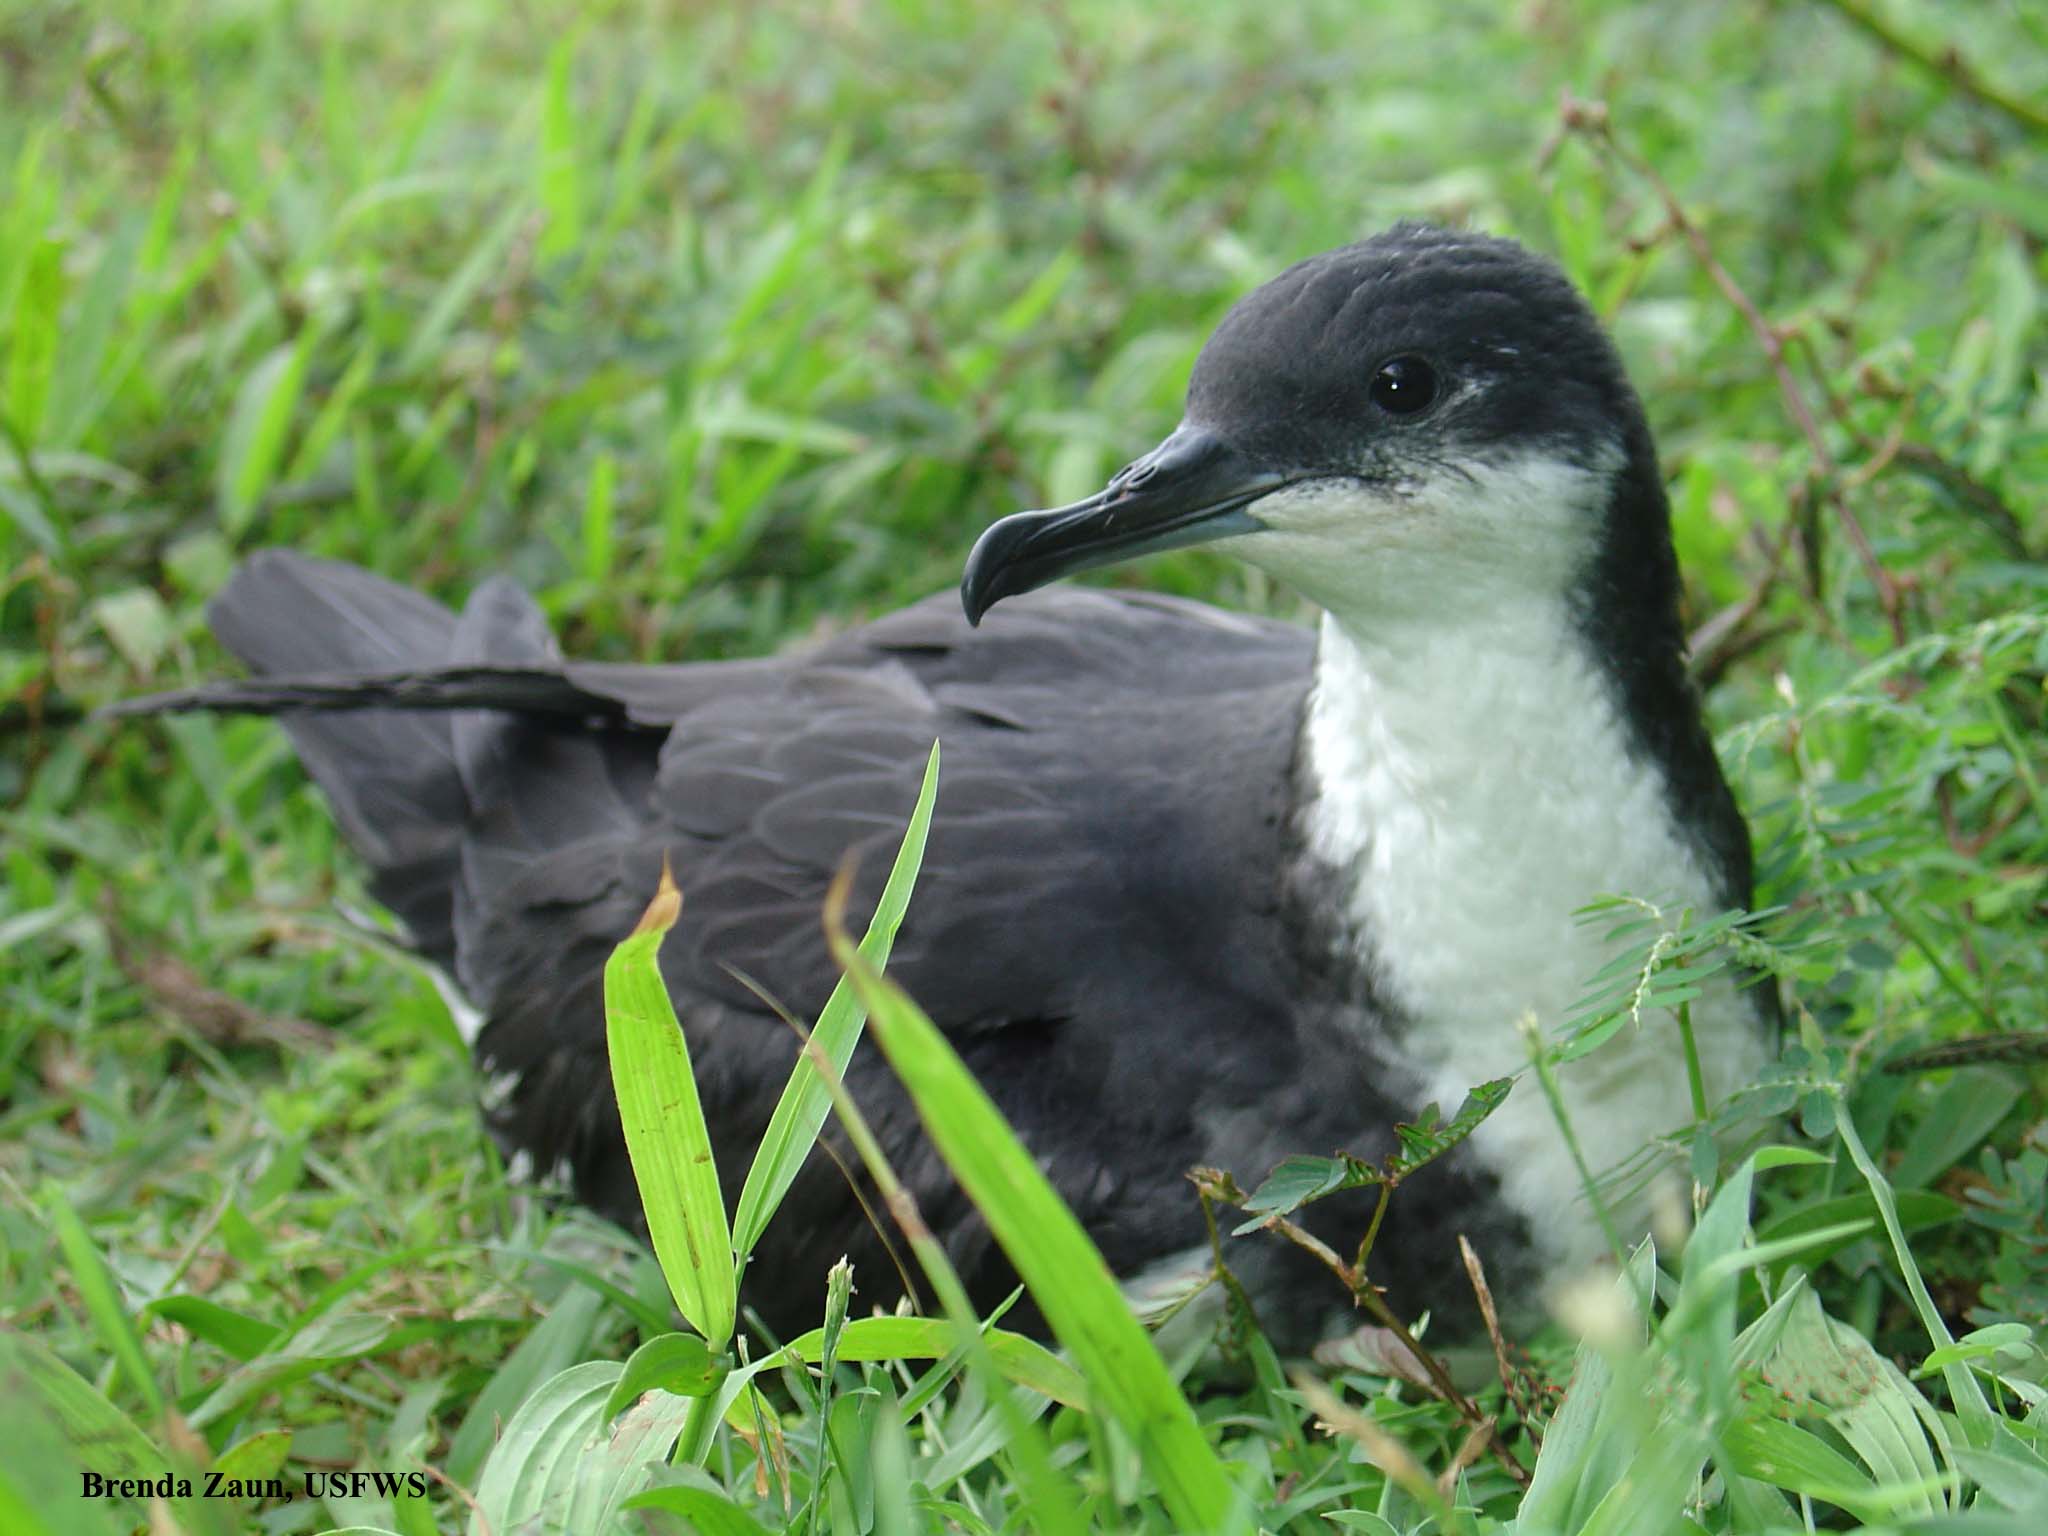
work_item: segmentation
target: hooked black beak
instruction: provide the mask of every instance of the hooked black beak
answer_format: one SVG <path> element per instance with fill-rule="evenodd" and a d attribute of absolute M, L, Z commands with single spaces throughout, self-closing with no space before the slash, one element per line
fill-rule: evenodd
<path fill-rule="evenodd" d="M 1148 554 L 1261 530 L 1265 525 L 1243 508 L 1299 477 L 1257 465 L 1202 429 L 1182 425 L 1155 450 L 1121 470 L 1100 493 L 1062 508 L 1015 513 L 984 530 L 968 557 L 960 591 L 969 623 L 974 625 L 1000 599 L 1034 589 L 1067 574 Z"/>

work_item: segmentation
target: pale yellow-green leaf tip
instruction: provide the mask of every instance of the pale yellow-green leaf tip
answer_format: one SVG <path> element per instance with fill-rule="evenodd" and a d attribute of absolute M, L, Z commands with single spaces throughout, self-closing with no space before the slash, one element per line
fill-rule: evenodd
<path fill-rule="evenodd" d="M 821 916 L 830 951 L 842 966 L 846 965 L 845 954 L 854 947 L 845 925 L 845 917 L 850 898 L 855 868 L 854 856 L 850 850 L 836 869 L 830 882 L 823 902 Z"/>
<path fill-rule="evenodd" d="M 632 931 L 631 938 L 653 933 L 666 934 L 678 920 L 682 903 L 682 895 L 673 878 L 668 858 L 664 852 L 660 877 L 656 892 Z"/>

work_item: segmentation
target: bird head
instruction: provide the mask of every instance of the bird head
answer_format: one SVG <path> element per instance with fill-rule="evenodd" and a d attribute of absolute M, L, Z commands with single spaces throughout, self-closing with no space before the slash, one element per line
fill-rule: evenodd
<path fill-rule="evenodd" d="M 1624 519 L 1650 526 L 1618 531 L 1668 551 L 1667 519 L 1644 414 L 1613 347 L 1585 301 L 1554 264 L 1505 239 L 1406 223 L 1371 239 L 1300 262 L 1232 307 L 1194 365 L 1183 421 L 1157 448 L 1120 470 L 1100 493 L 1062 508 L 1018 513 L 990 526 L 971 551 L 961 589 L 967 614 L 976 623 L 995 602 L 1074 572 L 1168 549 L 1220 542 L 1345 620 L 1368 625 L 1387 614 L 1443 615 L 1447 604 L 1569 597 Z"/>

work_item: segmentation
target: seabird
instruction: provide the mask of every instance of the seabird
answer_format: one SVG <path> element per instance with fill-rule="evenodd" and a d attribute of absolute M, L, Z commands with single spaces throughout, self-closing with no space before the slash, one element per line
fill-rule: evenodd
<path fill-rule="evenodd" d="M 1408 224 L 1296 264 L 1231 309 L 1195 362 L 1181 425 L 1086 501 L 1000 520 L 973 547 L 958 604 L 936 597 L 788 658 L 640 666 L 565 661 L 533 600 L 502 578 L 484 582 L 459 614 L 362 570 L 271 550 L 247 561 L 212 605 L 215 633 L 257 676 L 144 703 L 276 712 L 409 941 L 474 1007 L 496 1134 L 599 1211 L 632 1224 L 639 1210 L 608 1079 L 599 970 L 670 864 L 685 898 L 662 961 L 694 1058 L 721 1168 L 735 1191 L 796 1051 L 757 988 L 805 1018 L 834 983 L 818 914 L 832 872 L 856 855 L 855 925 L 873 902 L 935 736 L 945 761 L 926 861 L 890 970 L 948 1033 L 1120 1274 L 1156 1273 L 1203 1251 L 1203 1221 L 1184 1172 L 1210 1164 L 1255 1181 L 1286 1153 L 1386 1152 L 1394 1123 L 1528 1064 L 1525 1020 L 1553 1032 L 1606 956 L 1574 910 L 1613 891 L 1706 913 L 1748 903 L 1751 849 L 1685 669 L 1678 572 L 1652 436 L 1614 346 L 1560 270 L 1508 240 Z M 1502 1288 L 1529 1293 L 1605 1250 L 1544 1096 L 1523 1085 L 1463 1149 L 1396 1195 L 1371 1270 L 1403 1309 L 1459 1302 L 1454 1233 L 1471 1234 Z M 783 1331 L 815 1322 L 825 1267 L 850 1253 L 869 1301 L 887 1303 L 895 1273 L 838 1166 L 816 1153 L 758 1251 L 741 1296 Z M 1562 1071 L 1563 1095 L 1592 1164 L 1609 1165 L 1691 1121 L 1687 1074 L 1672 1021 L 1655 1014 Z M 877 1053 L 861 1048 L 848 1085 L 983 1306 L 1015 1284 Z M 1037 589 L 1074 570 L 1210 543 L 1275 576 L 1324 610 L 1317 631 L 1145 593 Z M 1346 1298 L 1263 1233 L 1231 1249 L 1277 1339 L 1313 1339 Z M 1765 1061 L 1769 1002 L 1725 984 L 1692 1005 L 1710 1095 L 1748 1082 Z M 1357 1205 L 1309 1212 L 1336 1240 L 1357 1241 Z M 1639 1231 L 1643 1206 L 1623 1197 L 1616 1219 Z"/>

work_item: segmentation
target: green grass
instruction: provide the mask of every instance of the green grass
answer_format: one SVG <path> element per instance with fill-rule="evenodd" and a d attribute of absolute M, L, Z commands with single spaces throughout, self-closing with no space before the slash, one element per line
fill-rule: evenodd
<path fill-rule="evenodd" d="M 1555 252 L 1616 330 L 1659 433 L 1722 752 L 1758 830 L 1763 918 L 1730 928 L 1691 913 L 1661 947 L 1643 936 L 1555 1050 L 1583 1049 L 1734 961 L 1775 972 L 1794 1003 L 1791 1049 L 1740 1106 L 1788 1118 L 1774 1141 L 1818 1154 L 1729 1168 L 1697 1137 L 1698 1224 L 1645 1319 L 1637 1297 L 1580 1296 L 1513 1384 L 1480 1392 L 1531 1492 L 1429 1391 L 1345 1366 L 1299 1382 L 1255 1340 L 1185 1410 L 1261 1526 L 1276 1531 L 2040 1531 L 2048 1300 L 2048 1154 L 2037 1056 L 1886 1072 L 1904 1053 L 2039 1026 L 2048 1009 L 2048 391 L 2048 28 L 2034 7 L 1889 0 L 1682 5 L 1042 7 L 448 4 L 31 3 L 0 7 L 0 1227 L 0 1529 L 128 1530 L 146 1510 L 80 1504 L 66 1446 L 86 1436 L 109 1472 L 165 1454 L 250 1475 L 432 1467 L 445 1481 L 248 1506 L 184 1500 L 163 1516 L 191 1530 L 465 1529 L 473 1496 L 513 1510 L 554 1466 L 599 1480 L 684 1443 L 656 1528 L 867 1531 L 1182 1528 L 1139 1411 L 1084 1390 L 1089 1366 L 856 1314 L 763 1369 L 714 1432 L 685 1434 L 699 1361 L 673 1338 L 672 1277 L 622 1234 L 508 1184 L 480 1127 L 466 1055 L 427 980 L 336 918 L 361 881 L 276 731 L 253 721 L 89 722 L 91 705 L 219 670 L 201 607 L 240 551 L 274 543 L 354 560 L 452 597 L 498 569 L 533 587 L 574 651 L 624 658 L 759 654 L 951 584 L 973 533 L 1001 512 L 1076 496 L 1171 425 L 1192 353 L 1229 301 L 1288 261 L 1411 214 L 1475 222 Z M 1288 614 L 1293 601 L 1227 561 L 1190 553 L 1108 577 Z M 610 1419 L 619 1380 L 665 1383 L 619 1418 L 610 1471 L 568 1452 Z"/>

